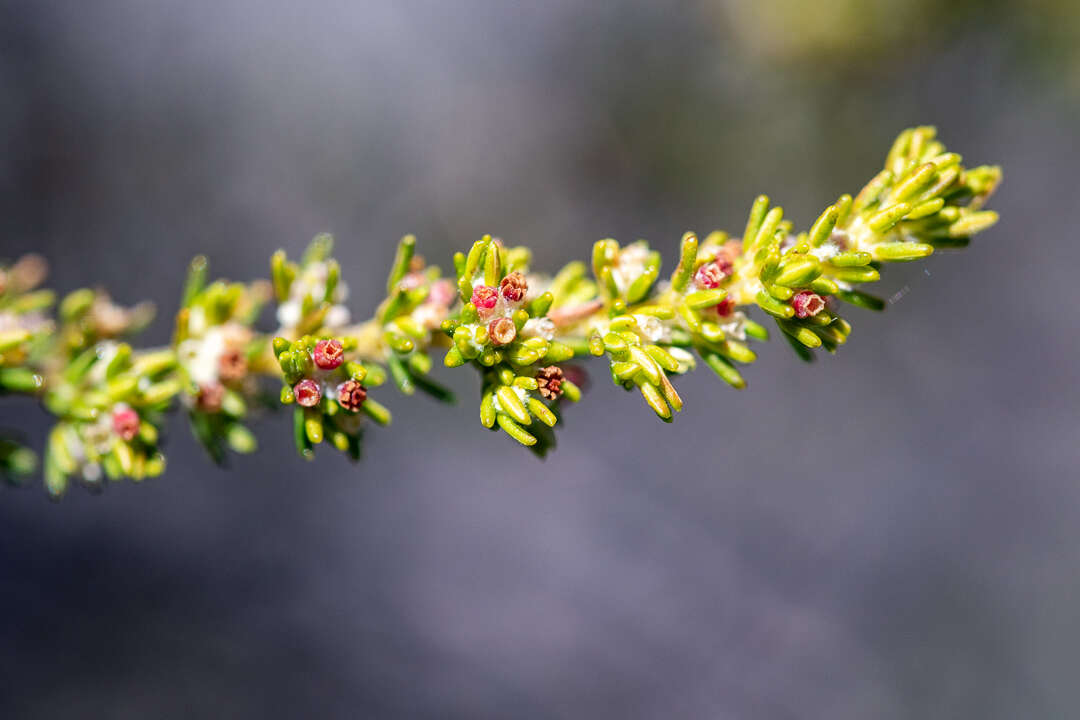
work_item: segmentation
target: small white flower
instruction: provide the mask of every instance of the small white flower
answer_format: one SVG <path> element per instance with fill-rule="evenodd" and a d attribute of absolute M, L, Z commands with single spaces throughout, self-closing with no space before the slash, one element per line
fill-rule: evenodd
<path fill-rule="evenodd" d="M 544 317 L 540 318 L 530 318 L 524 325 L 522 329 L 523 335 L 530 337 L 540 337 L 550 342 L 554 339 L 555 333 L 555 325 L 549 318 Z"/>
<path fill-rule="evenodd" d="M 746 339 L 745 326 L 747 316 L 742 311 L 736 311 L 732 316 L 731 321 L 721 324 L 720 326 L 726 336 L 742 341 Z"/>
<path fill-rule="evenodd" d="M 809 253 L 819 260 L 824 261 L 828 260 L 843 251 L 841 247 L 832 241 L 828 240 L 818 247 L 812 249 Z"/>
<path fill-rule="evenodd" d="M 221 358 L 226 349 L 225 334 L 221 327 L 211 327 L 202 338 L 185 340 L 178 346 L 178 359 L 193 381 L 200 385 L 216 383 L 218 380 Z"/>
<path fill-rule="evenodd" d="M 301 306 L 299 301 L 289 300 L 280 305 L 277 312 L 277 318 L 279 325 L 285 328 L 293 328 L 301 321 Z"/>
<path fill-rule="evenodd" d="M 658 317 L 648 315 L 637 314 L 633 316 L 637 323 L 641 335 L 646 339 L 654 343 L 670 339 L 670 330 Z"/>
<path fill-rule="evenodd" d="M 344 327 L 350 322 L 350 311 L 343 305 L 333 305 L 328 311 L 324 319 L 324 325 L 329 329 L 336 329 Z"/>
<path fill-rule="evenodd" d="M 440 327 L 442 321 L 448 314 L 445 306 L 435 303 L 425 303 L 414 310 L 412 314 L 412 319 L 421 326 L 428 329 L 436 329 Z"/>
<path fill-rule="evenodd" d="M 305 297 L 309 296 L 318 301 L 322 301 L 326 294 L 326 283 L 328 276 L 328 265 L 324 262 L 313 262 L 306 266 L 292 284 L 289 294 L 289 301 L 297 304 L 297 313 Z M 348 287 L 344 282 L 338 281 L 330 299 L 333 303 L 340 304 L 348 298 Z M 296 321 L 288 326 L 292 326 L 299 322 L 299 316 Z"/>
<path fill-rule="evenodd" d="M 627 246 L 620 251 L 615 264 L 612 268 L 612 276 L 620 293 L 624 293 L 629 287 L 644 271 L 649 252 L 645 243 L 639 242 Z"/>

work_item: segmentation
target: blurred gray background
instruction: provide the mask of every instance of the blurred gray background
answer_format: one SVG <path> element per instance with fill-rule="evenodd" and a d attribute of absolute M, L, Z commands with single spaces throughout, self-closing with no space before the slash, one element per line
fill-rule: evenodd
<path fill-rule="evenodd" d="M 441 264 L 486 231 L 534 248 L 541 268 L 585 256 L 596 238 L 650 239 L 671 258 L 683 230 L 740 229 L 754 194 L 767 192 L 804 226 L 842 191 L 855 191 L 876 172 L 894 135 L 909 124 L 932 123 L 969 164 L 1002 163 L 1006 181 L 993 202 L 1003 221 L 966 250 L 888 272 L 886 292 L 900 296 L 882 317 L 853 309 L 854 336 L 838 355 L 803 366 L 779 339 L 762 348 L 741 394 L 702 370 L 678 382 L 688 406 L 672 427 L 659 424 L 638 397 L 617 391 L 598 374 L 584 402 L 568 411 L 558 450 L 545 463 L 479 426 L 473 373 L 435 371 L 459 392 L 458 408 L 382 393 L 395 412 L 394 428 L 369 432 L 365 460 L 356 467 L 325 451 L 310 465 L 293 455 L 285 416 L 261 421 L 262 452 L 218 471 L 206 461 L 177 417 L 164 478 L 91 496 L 77 488 L 55 506 L 37 484 L 0 495 L 0 717 L 288 717 L 1067 718 L 1080 708 L 1080 449 L 1076 225 L 1080 67 L 1080 8 L 1068 0 L 936 3 L 931 0 L 712 2 L 194 2 L 35 0 L 0 4 L 0 256 L 38 250 L 54 263 L 52 285 L 63 291 L 98 281 L 125 303 L 151 297 L 161 311 L 145 342 L 166 342 L 185 262 L 207 251 L 215 274 L 241 279 L 264 275 L 273 249 L 300 250 L 315 232 L 333 231 L 358 316 L 376 304 L 397 237 L 415 231 L 425 257 Z M 49 421 L 32 403 L 5 402 L 0 422 L 40 441 Z"/>

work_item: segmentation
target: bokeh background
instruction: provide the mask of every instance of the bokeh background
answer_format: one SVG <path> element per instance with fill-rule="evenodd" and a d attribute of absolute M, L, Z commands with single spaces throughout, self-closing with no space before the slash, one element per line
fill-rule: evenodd
<path fill-rule="evenodd" d="M 805 366 L 774 338 L 738 393 L 703 370 L 678 382 L 688 406 L 672 427 L 598 376 L 584 402 L 568 411 L 558 450 L 544 463 L 478 425 L 473 374 L 435 371 L 459 392 L 458 408 L 383 393 L 396 414 L 393 428 L 369 433 L 366 459 L 355 467 L 326 451 L 311 465 L 294 457 L 284 416 L 261 421 L 262 452 L 215 470 L 175 421 L 165 478 L 92 496 L 76 488 L 57 506 L 35 484 L 0 498 L 0 717 L 307 717 L 1068 718 L 1080 708 L 1080 469 L 1077 172 L 1080 161 L 1080 6 L 1069 0 L 950 2 L 886 0 L 508 3 L 489 0 L 367 2 L 36 0 L 0 3 L 0 254 L 45 253 L 59 291 L 98 281 L 125 303 L 151 297 L 162 309 L 145 342 L 166 342 L 185 262 L 206 251 L 216 274 L 242 279 L 264 275 L 274 248 L 298 252 L 317 231 L 333 231 L 358 316 L 376 304 L 397 237 L 415 231 L 426 257 L 441 264 L 486 231 L 535 248 L 538 267 L 585 256 L 596 238 L 649 239 L 672 255 L 683 230 L 740 229 L 754 194 L 767 191 L 804 225 L 841 192 L 857 190 L 877 170 L 894 135 L 909 124 L 932 123 L 969 164 L 1002 163 L 1006 181 L 993 203 L 1003 220 L 965 251 L 889 272 L 885 282 L 894 300 L 883 317 L 853 309 L 854 337 L 839 355 Z M 49 421 L 32 403 L 5 402 L 0 424 L 40 441 Z"/>

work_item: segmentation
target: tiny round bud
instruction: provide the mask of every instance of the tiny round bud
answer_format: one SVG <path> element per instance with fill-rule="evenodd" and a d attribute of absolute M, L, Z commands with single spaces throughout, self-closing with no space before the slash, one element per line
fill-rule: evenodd
<path fill-rule="evenodd" d="M 732 314 L 736 306 L 734 299 L 730 298 L 726 298 L 716 305 L 714 309 L 721 317 L 727 317 Z"/>
<path fill-rule="evenodd" d="M 294 396 L 297 403 L 304 407 L 313 407 L 319 404 L 321 400 L 321 391 L 319 386 L 314 380 L 308 379 L 304 379 L 297 383 L 293 388 Z"/>
<path fill-rule="evenodd" d="M 124 440 L 129 442 L 134 439 L 138 431 L 140 422 L 139 417 L 136 411 L 127 405 L 119 405 L 113 410 L 112 419 L 113 428 L 117 435 Z"/>
<path fill-rule="evenodd" d="M 244 354 L 238 350 L 232 349 L 226 351 L 220 356 L 218 374 L 222 381 L 227 382 L 232 382 L 241 380 L 246 376 L 248 368 L 247 360 Z"/>
<path fill-rule="evenodd" d="M 498 298 L 498 293 L 494 288 L 484 285 L 478 285 L 473 290 L 471 301 L 476 308 L 478 313 L 481 317 L 487 317 L 494 311 Z"/>
<path fill-rule="evenodd" d="M 822 297 L 818 294 L 807 291 L 802 291 L 793 296 L 790 303 L 795 311 L 795 316 L 799 318 L 803 318 L 815 316 L 824 309 L 825 303 Z"/>
<path fill-rule="evenodd" d="M 695 282 L 699 289 L 705 290 L 718 288 L 726 274 L 720 263 L 713 261 L 701 266 L 697 271 L 694 278 Z"/>
<path fill-rule="evenodd" d="M 512 272 L 502 279 L 500 283 L 500 293 L 507 301 L 515 303 L 519 302 L 525 298 L 528 286 L 524 275 L 519 272 Z"/>
<path fill-rule="evenodd" d="M 342 408 L 352 411 L 358 411 L 366 399 L 367 395 L 367 390 L 362 384 L 354 379 L 350 379 L 343 383 L 338 388 L 338 401 Z"/>
<path fill-rule="evenodd" d="M 200 385 L 198 395 L 196 399 L 196 406 L 201 410 L 206 412 L 215 413 L 221 410 L 224 399 L 225 390 L 222 383 L 212 382 Z"/>
<path fill-rule="evenodd" d="M 508 318 L 501 317 L 491 321 L 488 327 L 488 331 L 489 337 L 494 345 L 499 346 L 508 344 L 514 340 L 516 336 L 516 328 L 514 322 Z"/>
<path fill-rule="evenodd" d="M 563 394 L 562 383 L 564 379 L 564 373 L 558 366 L 548 366 L 538 370 L 535 377 L 540 395 L 546 399 L 555 399 Z"/>
<path fill-rule="evenodd" d="M 343 347 L 341 342 L 337 339 L 319 340 L 314 348 L 313 357 L 315 365 L 321 369 L 326 370 L 330 370 L 335 369 L 341 365 L 343 361 Z"/>

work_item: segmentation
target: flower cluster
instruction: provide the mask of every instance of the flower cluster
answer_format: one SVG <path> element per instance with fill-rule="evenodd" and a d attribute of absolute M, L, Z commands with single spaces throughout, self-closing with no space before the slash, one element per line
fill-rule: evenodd
<path fill-rule="evenodd" d="M 467 256 L 459 252 L 454 259 L 458 277 L 458 289 L 463 304 L 457 312 L 443 322 L 442 327 L 453 343 L 445 355 L 444 365 L 455 368 L 470 362 L 480 370 L 482 378 L 481 424 L 492 430 L 496 425 L 511 437 L 526 446 L 537 446 L 541 438 L 528 430 L 534 419 L 547 428 L 553 427 L 558 419 L 556 411 L 543 400 L 553 403 L 563 396 L 572 401 L 579 400 L 580 392 L 574 384 L 565 380 L 555 383 L 548 382 L 558 371 L 557 364 L 573 358 L 574 349 L 555 339 L 555 326 L 548 313 L 555 298 L 550 291 L 529 298 L 528 272 L 529 252 L 523 248 L 506 249 L 499 240 L 486 236 L 474 244 Z M 542 453 L 550 443 L 545 442 L 536 449 Z"/>
<path fill-rule="evenodd" d="M 295 404 L 294 417 L 294 438 L 298 451 L 306 458 L 313 458 L 313 447 L 327 439 L 339 450 L 356 459 L 360 456 L 360 439 L 362 431 L 362 414 L 383 425 L 389 424 L 391 418 L 388 410 L 370 397 L 364 384 L 368 371 L 361 363 L 345 359 L 356 347 L 355 338 L 344 338 L 304 336 L 294 341 L 279 336 L 273 340 L 273 350 L 279 364 L 285 383 L 281 391 L 281 402 L 287 405 Z"/>
<path fill-rule="evenodd" d="M 65 366 L 61 375 L 51 378 L 44 395 L 44 406 L 60 419 L 49 436 L 44 471 L 46 487 L 53 496 L 63 495 L 72 477 L 93 488 L 100 488 L 104 477 L 115 480 L 127 477 L 137 480 L 158 475 L 164 470 L 164 458 L 158 447 L 164 414 L 182 388 L 175 374 L 175 355 L 169 350 L 136 352 L 127 344 L 103 340 L 86 349 Z"/>
<path fill-rule="evenodd" d="M 344 303 L 348 296 L 348 287 L 341 281 L 339 264 L 330 256 L 333 246 L 333 238 L 325 233 L 315 237 L 303 255 L 299 264 L 289 261 L 284 251 L 279 251 L 272 256 L 271 263 L 273 288 L 278 305 L 276 316 L 279 324 L 279 335 L 293 338 L 320 330 L 337 331 L 349 325 L 351 316 Z"/>
<path fill-rule="evenodd" d="M 0 394 L 36 394 L 58 421 L 49 437 L 43 466 L 47 489 L 58 498 L 73 479 L 97 489 L 106 477 L 140 479 L 161 473 L 165 463 L 159 446 L 165 413 L 179 404 L 186 410 L 195 434 L 216 461 L 224 461 L 227 450 L 251 452 L 256 440 L 245 424 L 269 381 L 281 382 L 280 404 L 291 406 L 296 449 L 307 459 L 324 440 L 356 460 L 366 418 L 388 425 L 391 413 L 369 393 L 388 379 L 405 396 L 419 390 L 448 402 L 453 394 L 431 378 L 434 353 L 442 353 L 445 367 L 470 366 L 481 374 L 480 421 L 541 454 L 551 449 L 563 399 L 579 401 L 584 375 L 574 358 L 604 357 L 614 385 L 639 394 L 660 419 L 669 423 L 684 404 L 672 381 L 702 363 L 734 388 L 746 387 L 742 368 L 757 359 L 750 342 L 767 340 L 770 332 L 751 316 L 771 318 L 797 353 L 807 360 L 818 347 L 833 353 L 846 342 L 853 328 L 839 313 L 846 304 L 880 311 L 885 303 L 862 288 L 878 280 L 887 263 L 921 260 L 940 248 L 959 248 L 998 220 L 984 205 L 1002 178 L 999 167 L 966 167 L 936 139 L 933 127 L 904 130 L 887 155 L 884 168 L 856 195 L 843 195 L 801 233 L 765 195 L 754 200 L 742 235 L 685 233 L 674 271 L 662 277 L 660 253 L 641 240 L 624 246 L 609 238 L 594 244 L 591 267 L 574 260 L 552 276 L 530 270 L 531 252 L 486 235 L 454 259 L 455 280 L 417 256 L 414 236 L 401 239 L 387 280 L 386 296 L 369 319 L 356 323 L 345 303 L 349 296 L 328 235 L 317 236 L 297 263 L 280 251 L 272 255 L 270 281 L 207 282 L 207 259 L 198 256 L 191 264 L 171 345 L 139 352 L 123 341 L 144 326 L 153 314 L 149 305 L 117 306 L 103 290 L 78 289 L 60 301 L 56 321 L 52 318 L 53 292 L 38 289 L 46 270 L 43 259 L 31 255 L 0 269 Z M 0 437 L 0 473 L 13 478 L 34 470 L 35 456 L 14 439 Z M 258 332 L 259 313 L 270 298 L 276 300 L 276 332 Z"/>
<path fill-rule="evenodd" d="M 267 373 L 268 339 L 252 329 L 270 295 L 270 286 L 265 280 L 248 284 L 217 281 L 207 284 L 208 263 L 205 257 L 199 255 L 191 263 L 176 324 L 173 343 L 184 388 L 181 400 L 187 411 L 193 432 L 215 462 L 224 463 L 227 448 L 239 453 L 250 453 L 256 449 L 256 439 L 244 424 L 249 405 L 259 397 L 258 375 Z"/>

